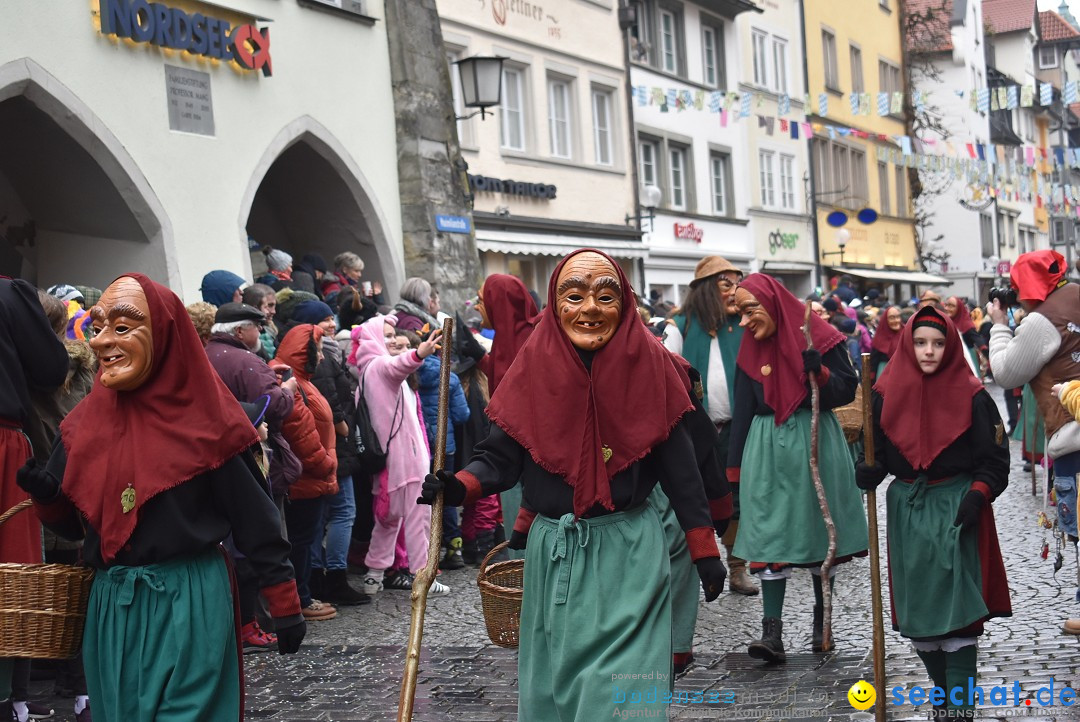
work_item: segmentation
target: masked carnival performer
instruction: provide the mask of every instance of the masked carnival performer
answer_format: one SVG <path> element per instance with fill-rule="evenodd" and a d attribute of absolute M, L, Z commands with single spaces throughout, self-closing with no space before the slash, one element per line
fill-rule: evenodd
<path fill-rule="evenodd" d="M 671 695 L 671 621 L 668 553 L 659 517 L 647 500 L 658 480 L 680 521 L 709 601 L 721 592 L 726 573 L 719 553 L 699 470 L 684 461 L 696 454 L 685 417 L 692 408 L 688 378 L 677 358 L 664 349 L 639 320 L 628 280 L 615 262 L 603 253 L 584 248 L 565 257 L 554 270 L 548 289 L 549 305 L 487 407 L 493 429 L 470 462 L 455 475 L 440 470 L 425 481 L 423 500 L 429 502 L 443 486 L 448 505 L 496 493 L 522 479 L 524 506 L 538 513 L 528 535 L 519 652 L 519 720 L 598 720 L 620 715 L 622 709 L 662 716 Z"/>
<path fill-rule="evenodd" d="M 885 309 L 872 341 L 870 362 L 873 378 L 879 378 L 896 349 L 899 343 L 900 333 L 903 328 L 903 321 L 900 307 L 893 305 Z"/>
<path fill-rule="evenodd" d="M 786 583 L 793 567 L 810 567 L 814 585 L 813 650 L 821 651 L 823 618 L 822 585 L 817 570 L 827 555 L 828 537 L 811 474 L 811 396 L 807 372 L 816 372 L 820 388 L 819 471 L 837 534 L 836 565 L 866 553 L 868 536 L 861 496 L 855 484 L 852 461 L 843 432 L 832 410 L 853 401 L 858 381 L 839 331 L 815 313 L 808 316 L 814 349 L 808 349 L 803 332 L 805 306 L 775 279 L 763 274 L 750 274 L 734 293 L 745 331 L 737 360 L 736 398 L 729 461 L 728 479 L 740 479 L 741 524 L 734 555 L 751 561 L 751 569 L 762 576 L 763 638 L 749 645 L 748 654 L 771 663 L 787 661 L 782 639 L 782 613 Z"/>
<path fill-rule="evenodd" d="M 84 538 L 84 557 L 97 571 L 90 595 L 83 646 L 87 680 L 95 716 L 128 722 L 199 720 L 230 722 L 243 718 L 242 672 L 229 570 L 219 543 L 229 535 L 255 568 L 275 623 L 281 653 L 297 651 L 306 630 L 277 510 L 249 448 L 260 440 L 257 432 L 210 365 L 197 334 L 178 296 L 141 274 L 127 274 L 110 285 L 90 312 L 96 334 L 90 343 L 101 367 L 94 390 L 62 421 L 58 442 L 46 467 L 29 464 L 19 471 L 19 484 L 33 496 L 40 519 L 56 533 L 70 539 Z"/>
<path fill-rule="evenodd" d="M 988 618 L 1011 615 L 1011 605 L 991 504 L 1007 487 L 1009 468 L 1008 439 L 995 402 L 969 370 L 964 345 L 952 322 L 932 307 L 924 307 L 905 326 L 897 352 L 874 388 L 873 409 L 876 463 L 869 467 L 861 457 L 855 471 L 859 487 L 873 490 L 889 472 L 896 477 L 887 490 L 888 553 L 893 628 L 911 640 L 935 685 L 947 691 L 946 704 L 935 708 L 937 717 L 974 718 L 974 710 L 966 693 L 976 674 L 977 641 Z"/>

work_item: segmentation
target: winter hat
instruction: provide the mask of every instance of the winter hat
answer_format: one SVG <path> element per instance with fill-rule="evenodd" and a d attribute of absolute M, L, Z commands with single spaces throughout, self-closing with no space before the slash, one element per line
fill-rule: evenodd
<path fill-rule="evenodd" d="M 928 327 L 938 331 L 943 335 L 947 335 L 947 327 L 943 318 L 936 313 L 922 313 L 915 321 L 913 325 L 913 331 L 921 327 Z"/>
<path fill-rule="evenodd" d="M 84 304 L 84 295 L 73 286 L 65 284 L 58 284 L 52 286 L 47 289 L 47 293 L 66 303 L 73 300 Z"/>
<path fill-rule="evenodd" d="M 291 255 L 281 250 L 265 246 L 262 251 L 266 256 L 267 267 L 271 271 L 284 272 L 292 265 L 293 261 Z"/>
<path fill-rule="evenodd" d="M 317 324 L 328 317 L 334 316 L 334 312 L 329 305 L 322 301 L 314 300 L 309 300 L 299 303 L 295 308 L 292 315 L 292 320 L 300 324 Z"/>
<path fill-rule="evenodd" d="M 261 310 L 245 304 L 229 302 L 223 305 L 217 309 L 215 316 L 214 321 L 221 324 L 245 321 L 249 321 L 259 325 L 264 324 L 266 320 L 265 315 Z"/>
<path fill-rule="evenodd" d="M 834 313 L 839 311 L 839 305 L 835 298 L 830 297 L 823 300 L 822 305 L 827 312 Z"/>
<path fill-rule="evenodd" d="M 216 270 L 208 273 L 203 277 L 200 290 L 204 301 L 219 307 L 226 303 L 232 302 L 235 291 L 241 289 L 247 285 L 243 278 L 227 270 Z"/>
<path fill-rule="evenodd" d="M 76 285 L 75 287 L 83 296 L 85 307 L 89 308 L 96 304 L 100 299 L 102 294 L 102 290 L 94 287 Z"/>
<path fill-rule="evenodd" d="M 305 254 L 302 258 L 302 263 L 311 269 L 325 273 L 329 270 L 326 262 L 320 254 Z"/>

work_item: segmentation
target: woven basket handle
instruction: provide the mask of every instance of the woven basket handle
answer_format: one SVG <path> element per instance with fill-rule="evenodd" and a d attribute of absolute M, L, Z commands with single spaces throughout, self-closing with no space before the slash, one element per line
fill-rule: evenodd
<path fill-rule="evenodd" d="M 488 553 L 483 560 L 480 567 L 481 571 L 481 574 L 486 574 L 487 569 L 489 568 L 492 557 L 508 546 L 508 541 L 504 541 L 493 547 Z M 3 517 L 0 517 L 0 524 L 3 521 Z"/>
<path fill-rule="evenodd" d="M 9 519 L 24 509 L 30 508 L 33 504 L 33 500 L 29 498 L 9 509 L 2 514 L 0 514 L 0 526 Z"/>

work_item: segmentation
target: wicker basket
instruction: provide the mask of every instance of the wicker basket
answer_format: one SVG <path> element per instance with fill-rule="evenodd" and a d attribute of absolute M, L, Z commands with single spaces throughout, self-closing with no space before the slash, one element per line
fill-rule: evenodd
<path fill-rule="evenodd" d="M 57 564 L 31 564 L 1 563 L 0 568 L 0 657 L 20 657 L 40 659 L 66 659 L 78 653 L 82 639 L 90 588 L 94 569 Z M 32 506 L 32 501 L 26 500 L 0 515 L 0 525 L 17 513 Z"/>
<path fill-rule="evenodd" d="M 855 399 L 850 403 L 844 406 L 832 409 L 843 430 L 848 443 L 854 443 L 859 440 L 863 427 L 863 396 L 861 384 L 857 388 Z"/>
<path fill-rule="evenodd" d="M 482 606 L 486 626 L 489 637 L 494 644 L 502 647 L 515 648 L 519 646 L 520 613 L 522 604 L 524 560 L 513 560 L 491 564 L 490 559 L 507 546 L 507 541 L 494 546 L 483 560 L 477 581 L 481 596 Z"/>

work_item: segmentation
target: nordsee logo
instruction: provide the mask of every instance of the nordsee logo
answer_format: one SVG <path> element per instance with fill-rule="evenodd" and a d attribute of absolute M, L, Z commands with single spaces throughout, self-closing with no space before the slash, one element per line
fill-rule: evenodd
<path fill-rule="evenodd" d="M 469 233 L 471 229 L 471 223 L 469 218 L 449 215 L 436 215 L 435 217 L 437 230 L 445 232 L 456 233 Z"/>

